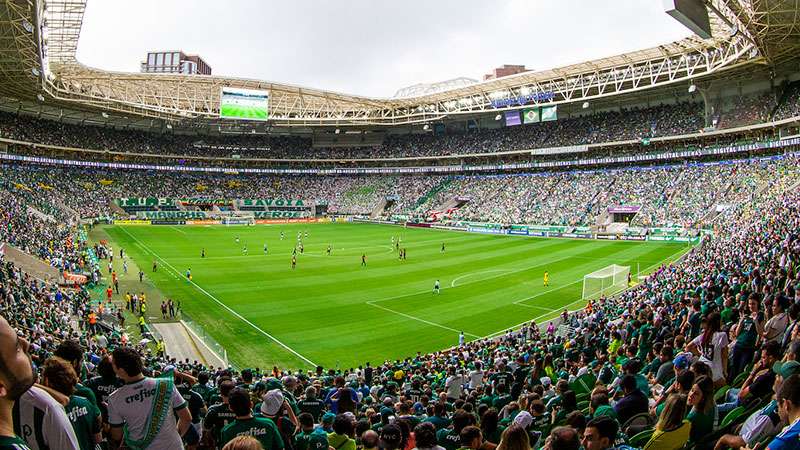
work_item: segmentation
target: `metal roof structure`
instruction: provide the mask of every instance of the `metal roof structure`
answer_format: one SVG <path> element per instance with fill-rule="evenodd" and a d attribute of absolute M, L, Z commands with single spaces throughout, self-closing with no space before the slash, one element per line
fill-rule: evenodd
<path fill-rule="evenodd" d="M 270 129 L 296 127 L 381 127 L 425 123 L 484 112 L 507 110 L 542 104 L 560 104 L 587 101 L 684 83 L 689 84 L 728 74 L 752 70 L 754 66 L 767 67 L 798 58 L 800 54 L 800 0 L 704 0 L 711 20 L 712 38 L 704 40 L 695 36 L 647 49 L 547 70 L 531 72 L 470 84 L 453 83 L 448 89 L 428 91 L 423 89 L 398 98 L 372 98 L 260 80 L 228 77 L 114 72 L 88 67 L 76 60 L 75 54 L 87 0 L 0 0 L 0 105 L 7 109 L 46 114 L 73 114 L 90 121 L 102 122 L 110 116 L 118 120 L 110 125 L 172 123 L 188 128 L 228 123 L 218 117 L 221 88 L 230 87 L 267 90 L 270 94 L 270 119 L 264 126 Z"/>

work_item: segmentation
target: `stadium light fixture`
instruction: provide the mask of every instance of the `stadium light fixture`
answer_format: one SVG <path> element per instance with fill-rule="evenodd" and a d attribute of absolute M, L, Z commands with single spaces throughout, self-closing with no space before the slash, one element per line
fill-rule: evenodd
<path fill-rule="evenodd" d="M 425 124 L 423 127 L 424 132 L 425 131 L 428 131 L 430 129 L 430 125 L 429 124 Z"/>
<path fill-rule="evenodd" d="M 168 123 L 166 124 L 166 128 L 171 130 L 173 128 L 172 124 Z"/>
<path fill-rule="evenodd" d="M 35 67 L 31 69 L 31 74 L 32 72 L 33 76 L 38 77 L 40 76 L 40 71 Z"/>
<path fill-rule="evenodd" d="M 584 109 L 588 109 L 589 107 L 589 103 L 590 102 L 587 101 L 583 102 L 582 107 Z"/>
<path fill-rule="evenodd" d="M 525 86 L 520 89 L 520 94 L 524 96 L 526 96 L 530 94 L 531 90 L 529 87 Z"/>
<path fill-rule="evenodd" d="M 697 88 L 697 86 L 693 83 L 689 86 L 688 91 L 690 93 L 692 93 L 696 92 Z"/>
<path fill-rule="evenodd" d="M 44 102 L 45 100 L 44 96 L 40 93 L 36 95 L 36 97 L 40 102 Z"/>
<path fill-rule="evenodd" d="M 495 121 L 497 121 L 501 120 L 502 116 L 501 114 L 497 114 L 495 117 Z"/>
<path fill-rule="evenodd" d="M 28 20 L 24 19 L 23 18 L 22 24 L 23 28 L 26 32 L 31 33 L 33 32 L 33 27 L 31 23 Z"/>
<path fill-rule="evenodd" d="M 103 118 L 107 118 L 105 119 L 109 118 L 109 117 L 108 113 L 104 112 L 101 113 L 101 114 Z"/>
<path fill-rule="evenodd" d="M 340 134 L 341 130 L 338 128 L 336 129 L 335 130 L 335 134 Z"/>

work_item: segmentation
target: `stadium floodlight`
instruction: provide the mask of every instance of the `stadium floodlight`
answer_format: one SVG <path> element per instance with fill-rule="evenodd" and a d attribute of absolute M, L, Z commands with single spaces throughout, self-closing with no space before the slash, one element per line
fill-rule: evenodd
<path fill-rule="evenodd" d="M 463 98 L 459 100 L 459 103 L 463 105 L 469 105 L 473 103 L 473 102 L 472 98 L 468 97 L 467 98 Z"/>
<path fill-rule="evenodd" d="M 494 91 L 489 94 L 489 97 L 496 100 L 496 99 L 500 99 L 508 96 L 508 92 L 506 91 Z"/>
<path fill-rule="evenodd" d="M 40 76 L 40 71 L 35 67 L 31 69 L 31 74 L 32 72 L 33 76 L 38 77 Z"/>
<path fill-rule="evenodd" d="M 497 114 L 495 117 L 495 121 L 497 121 L 501 120 L 502 116 L 501 114 Z"/>
<path fill-rule="evenodd" d="M 529 87 L 525 86 L 521 88 L 520 89 L 520 93 L 522 96 L 526 96 L 530 94 L 531 90 Z"/>
<path fill-rule="evenodd" d="M 36 95 L 36 97 L 40 102 L 44 102 L 45 100 L 44 96 L 40 93 Z"/>
<path fill-rule="evenodd" d="M 689 86 L 688 91 L 690 93 L 692 93 L 696 92 L 697 88 L 697 86 L 693 83 Z"/>
<path fill-rule="evenodd" d="M 423 127 L 424 132 L 425 131 L 428 131 L 430 129 L 430 125 L 429 124 L 425 124 Z"/>
<path fill-rule="evenodd" d="M 24 19 L 23 18 L 22 24 L 23 28 L 26 32 L 31 33 L 33 32 L 33 27 L 31 23 L 28 20 Z"/>
<path fill-rule="evenodd" d="M 108 113 L 104 112 L 101 113 L 101 114 L 103 118 L 109 118 L 109 117 Z"/>
<path fill-rule="evenodd" d="M 338 128 L 335 129 L 335 134 L 340 134 L 341 130 Z"/>
<path fill-rule="evenodd" d="M 630 266 L 620 266 L 614 264 L 584 276 L 582 299 L 586 300 L 599 297 L 606 294 L 613 294 L 626 288 L 628 284 L 628 279 L 630 272 Z"/>
<path fill-rule="evenodd" d="M 172 124 L 168 123 L 166 124 L 166 128 L 171 130 L 173 128 Z"/>
<path fill-rule="evenodd" d="M 590 102 L 587 101 L 583 102 L 582 107 L 584 109 L 588 109 L 589 107 L 589 103 Z"/>

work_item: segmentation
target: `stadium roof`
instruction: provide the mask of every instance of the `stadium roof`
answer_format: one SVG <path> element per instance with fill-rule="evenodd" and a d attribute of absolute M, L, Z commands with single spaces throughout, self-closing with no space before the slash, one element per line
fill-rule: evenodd
<path fill-rule="evenodd" d="M 270 118 L 267 127 L 352 126 L 386 126 L 424 123 L 470 114 L 519 108 L 539 104 L 558 104 L 586 101 L 683 83 L 687 84 L 752 69 L 754 64 L 769 66 L 797 58 L 800 53 L 800 0 L 705 0 L 712 26 L 712 37 L 705 40 L 695 36 L 655 47 L 558 68 L 524 73 L 472 84 L 452 83 L 447 89 L 419 90 L 408 96 L 386 99 L 352 95 L 261 80 L 226 77 L 111 72 L 82 65 L 75 57 L 86 0 L 0 0 L 0 102 L 5 108 L 48 115 L 78 114 L 89 120 L 101 117 L 112 124 L 123 125 L 133 123 L 175 123 L 185 127 L 206 127 L 210 124 L 226 124 L 219 117 L 219 101 L 222 87 L 262 89 L 270 92 Z"/>

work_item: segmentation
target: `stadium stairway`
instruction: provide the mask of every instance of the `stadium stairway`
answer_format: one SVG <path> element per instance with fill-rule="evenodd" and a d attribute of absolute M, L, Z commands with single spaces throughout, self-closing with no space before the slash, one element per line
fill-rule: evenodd
<path fill-rule="evenodd" d="M 60 271 L 56 268 L 52 267 L 38 258 L 23 251 L 7 243 L 4 249 L 5 258 L 13 263 L 25 272 L 38 279 L 48 282 L 59 282 L 63 279 Z"/>
<path fill-rule="evenodd" d="M 431 200 L 441 191 L 447 188 L 453 181 L 453 177 L 447 177 L 441 182 L 433 187 L 426 193 L 418 199 L 414 207 L 417 208 L 425 204 Z"/>

